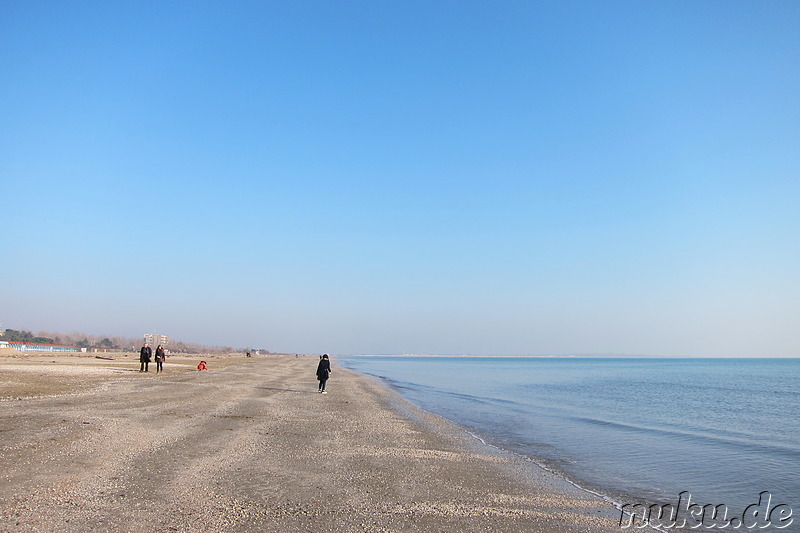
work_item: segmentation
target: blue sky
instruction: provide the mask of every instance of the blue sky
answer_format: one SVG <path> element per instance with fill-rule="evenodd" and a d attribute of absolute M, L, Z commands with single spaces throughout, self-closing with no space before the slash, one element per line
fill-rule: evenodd
<path fill-rule="evenodd" d="M 185 341 L 295 352 L 531 354 L 608 353 L 719 356 L 800 356 L 800 31 L 800 4 L 791 1 L 525 2 L 18 2 L 0 1 L 0 221 L 4 236 L 0 319 L 4 327 L 133 336 L 156 331 Z"/>

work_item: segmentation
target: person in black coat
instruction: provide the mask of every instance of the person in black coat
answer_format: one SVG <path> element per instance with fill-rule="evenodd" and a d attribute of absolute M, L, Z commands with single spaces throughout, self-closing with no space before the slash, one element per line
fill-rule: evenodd
<path fill-rule="evenodd" d="M 319 392 L 326 395 L 326 383 L 329 378 L 331 372 L 330 361 L 328 355 L 324 354 L 321 358 L 318 365 L 316 373 L 317 377 L 319 381 Z"/>
<path fill-rule="evenodd" d="M 162 345 L 158 345 L 156 349 L 155 356 L 155 360 L 157 367 L 157 373 L 163 372 L 163 364 L 165 360 L 165 351 Z"/>
<path fill-rule="evenodd" d="M 140 351 L 140 372 L 148 372 L 148 367 L 152 357 L 152 350 L 146 342 L 142 347 Z"/>

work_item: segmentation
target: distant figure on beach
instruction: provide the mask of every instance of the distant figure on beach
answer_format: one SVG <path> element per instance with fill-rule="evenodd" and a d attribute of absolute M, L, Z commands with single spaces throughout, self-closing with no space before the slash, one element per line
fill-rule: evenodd
<path fill-rule="evenodd" d="M 157 373 L 163 372 L 163 364 L 165 360 L 165 351 L 162 345 L 158 345 L 155 352 L 155 360 L 157 367 Z"/>
<path fill-rule="evenodd" d="M 207 365 L 205 361 L 202 361 L 198 364 L 197 369 L 201 371 L 203 370 L 207 370 L 208 369 Z"/>
<path fill-rule="evenodd" d="M 321 358 L 318 365 L 316 373 L 317 377 L 319 381 L 319 392 L 326 395 L 326 383 L 329 378 L 331 372 L 330 361 L 328 355 L 324 354 Z"/>
<path fill-rule="evenodd" d="M 149 371 L 148 367 L 152 357 L 152 350 L 147 343 L 144 343 L 140 351 L 140 372 L 147 372 Z"/>

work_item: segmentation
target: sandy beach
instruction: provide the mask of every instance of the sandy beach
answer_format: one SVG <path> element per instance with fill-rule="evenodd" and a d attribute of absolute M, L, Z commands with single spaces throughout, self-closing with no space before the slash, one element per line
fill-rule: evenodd
<path fill-rule="evenodd" d="M 618 531 L 618 511 L 598 497 L 580 490 L 530 461 L 483 444 L 455 424 L 415 408 L 376 380 L 339 367 L 334 357 L 328 395 L 318 395 L 314 373 L 317 357 L 272 356 L 256 358 L 232 357 L 207 358 L 210 371 L 195 371 L 199 358 L 168 358 L 164 374 L 139 373 L 137 357 L 114 355 L 113 361 L 84 356 L 42 355 L 0 356 L 0 531 L 28 532 L 91 531 L 166 532 L 424 531 L 593 532 Z"/>

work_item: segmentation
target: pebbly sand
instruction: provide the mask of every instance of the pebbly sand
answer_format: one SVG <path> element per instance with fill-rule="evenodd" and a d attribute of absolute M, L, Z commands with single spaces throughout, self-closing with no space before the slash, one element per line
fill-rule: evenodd
<path fill-rule="evenodd" d="M 299 532 L 400 532 L 619 532 L 619 512 L 600 498 L 580 490 L 529 461 L 482 444 L 456 425 L 414 407 L 377 381 L 337 367 L 335 357 L 328 395 L 318 395 L 314 373 L 318 358 L 289 356 L 208 358 L 210 371 L 193 370 L 199 359 L 168 358 L 164 374 L 139 373 L 137 358 L 116 356 L 113 362 L 85 356 L 26 356 L 0 357 L 0 531 L 29 532 Z"/>

